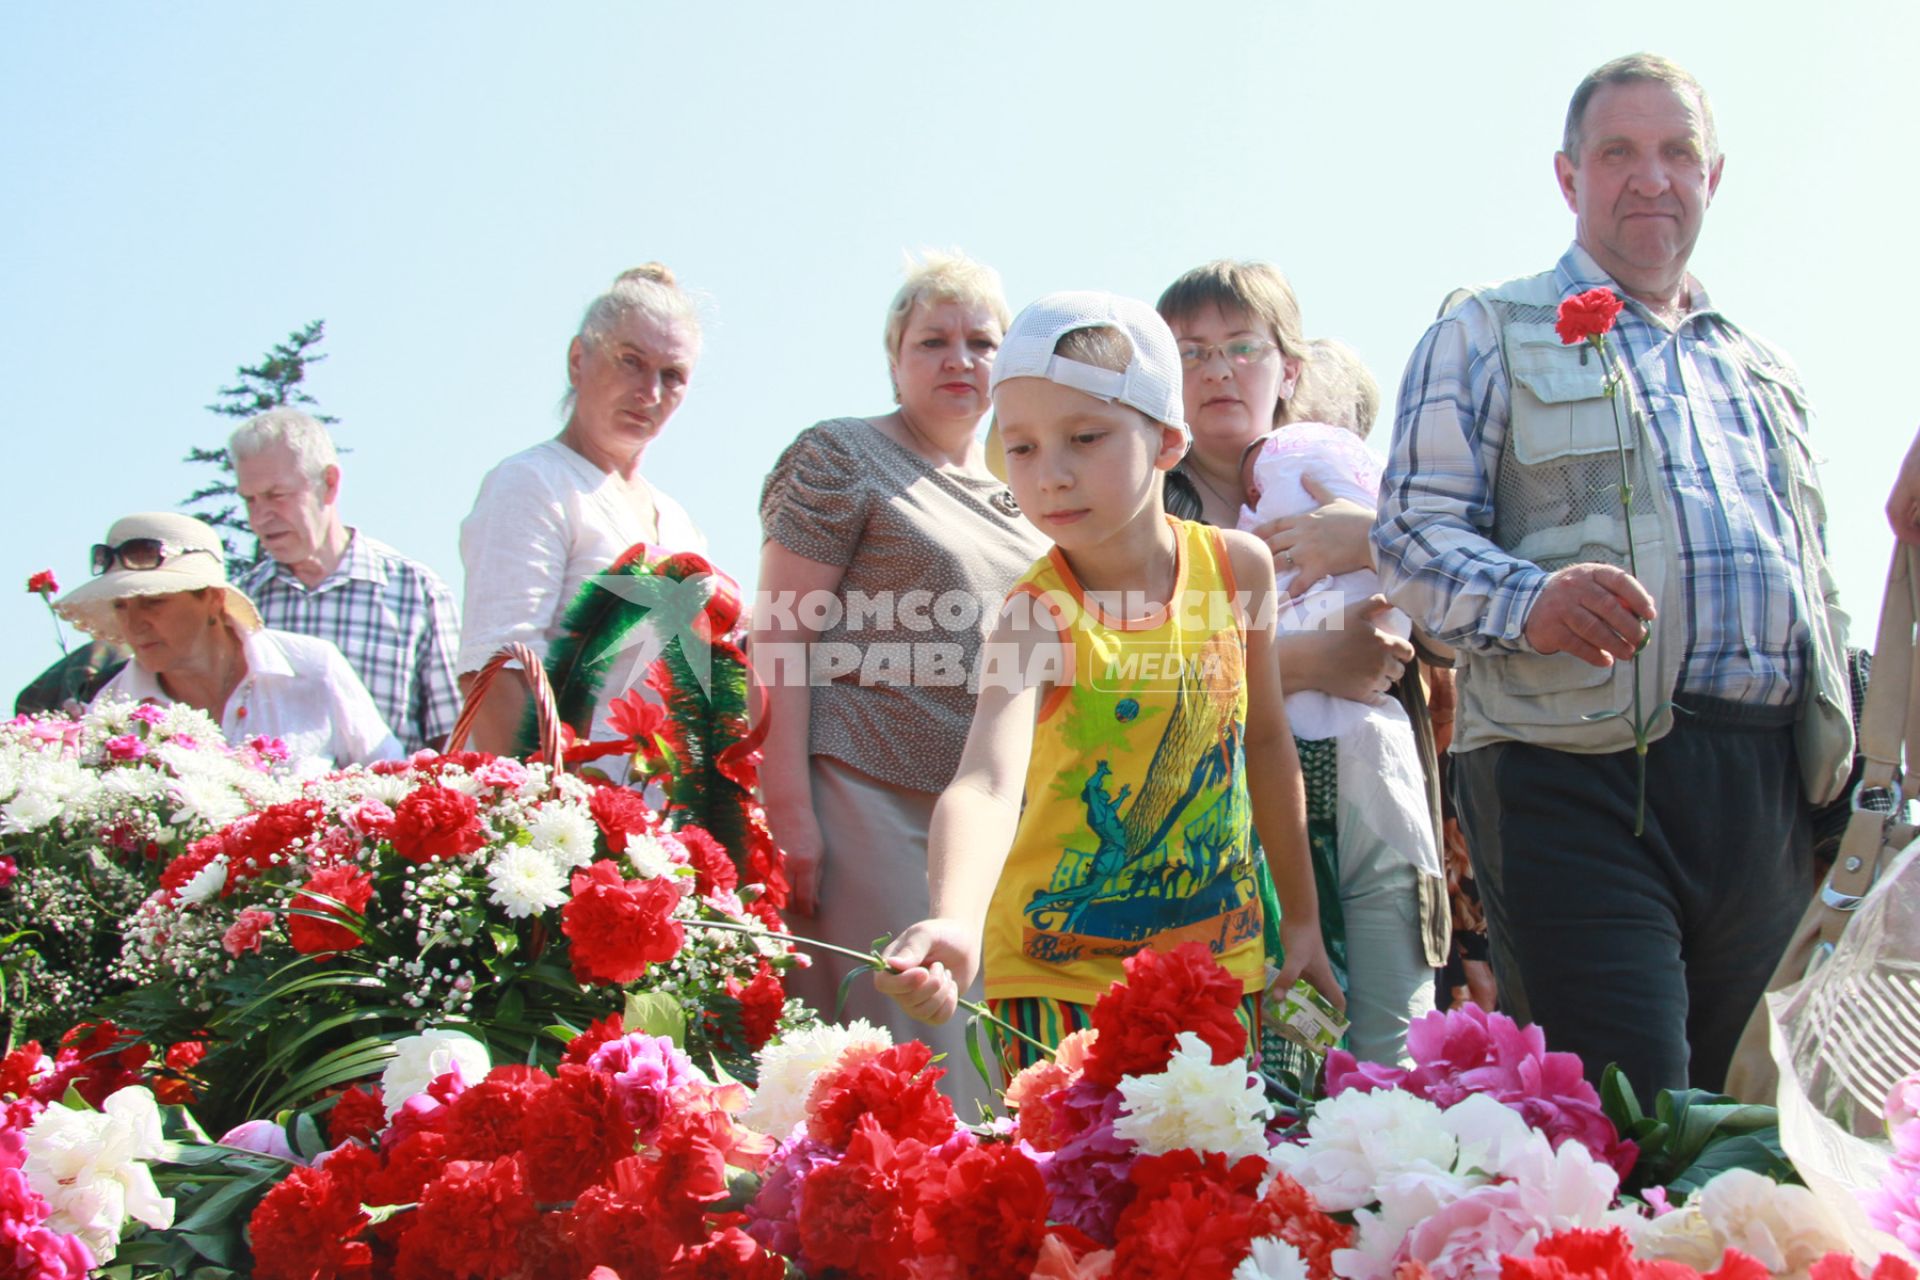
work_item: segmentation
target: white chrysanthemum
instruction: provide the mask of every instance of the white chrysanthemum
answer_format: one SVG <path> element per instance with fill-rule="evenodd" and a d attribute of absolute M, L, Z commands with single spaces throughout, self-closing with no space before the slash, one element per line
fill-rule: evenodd
<path fill-rule="evenodd" d="M 1778 1184 L 1761 1173 L 1735 1167 L 1716 1176 L 1703 1186 L 1694 1201 L 1718 1236 L 1723 1247 L 1737 1249 L 1758 1259 L 1776 1276 L 1803 1277 L 1812 1263 L 1829 1252 L 1848 1250 L 1843 1229 L 1807 1187 Z"/>
<path fill-rule="evenodd" d="M 761 1051 L 758 1088 L 748 1109 L 739 1117 L 742 1123 L 769 1136 L 784 1138 L 805 1119 L 805 1102 L 818 1074 L 836 1065 L 844 1053 L 855 1046 L 890 1047 L 893 1042 L 889 1031 L 858 1018 L 845 1027 L 822 1024 L 790 1030 Z"/>
<path fill-rule="evenodd" d="M 154 801 L 167 794 L 167 778 L 157 770 L 146 768 L 113 769 L 102 776 L 101 783 L 103 798 L 115 801 Z"/>
<path fill-rule="evenodd" d="M 397 774 L 367 775 L 363 782 L 363 793 L 366 798 L 376 799 L 390 806 L 395 806 L 412 792 L 416 780 Z"/>
<path fill-rule="evenodd" d="M 562 772 L 551 778 L 553 789 L 559 799 L 582 804 L 587 803 L 594 789 L 594 785 L 572 773 Z"/>
<path fill-rule="evenodd" d="M 1437 1105 L 1401 1090 L 1366 1091 L 1351 1089 L 1315 1105 L 1304 1143 L 1278 1146 L 1269 1153 L 1270 1165 L 1302 1184 L 1326 1212 L 1350 1211 L 1374 1203 L 1379 1185 L 1388 1178 L 1404 1172 L 1448 1172 L 1454 1168 L 1459 1146 Z"/>
<path fill-rule="evenodd" d="M 561 803 L 548 803 L 530 816 L 526 827 L 534 848 L 541 851 L 562 867 L 586 866 L 594 859 L 597 828 L 590 815 L 577 807 Z"/>
<path fill-rule="evenodd" d="M 657 836 L 634 832 L 628 838 L 625 853 L 635 867 L 637 877 L 644 880 L 674 874 L 678 867 L 690 865 L 690 856 L 684 845 L 672 836 L 664 833 Z"/>
<path fill-rule="evenodd" d="M 481 1082 L 492 1067 L 486 1047 L 467 1034 L 451 1030 L 433 1029 L 394 1042 L 395 1056 L 382 1073 L 381 1086 L 388 1120 L 397 1114 L 407 1100 L 425 1091 L 430 1084 L 444 1074 L 457 1073 L 469 1084 Z"/>
<path fill-rule="evenodd" d="M 1277 1237 L 1261 1237 L 1252 1241 L 1249 1255 L 1237 1265 L 1229 1280 L 1308 1280 L 1308 1269 L 1305 1260 L 1293 1245 Z"/>
<path fill-rule="evenodd" d="M 211 828 L 217 828 L 235 820 L 249 811 L 245 801 L 234 789 L 221 780 L 197 776 L 183 776 L 171 783 L 168 789 L 177 807 L 172 820 L 176 823 L 200 822 Z"/>
<path fill-rule="evenodd" d="M 523 918 L 560 907 L 567 899 L 568 872 L 548 854 L 536 848 L 515 845 L 505 848 L 491 859 L 487 871 L 490 887 L 490 900 L 501 907 L 510 918 Z"/>
<path fill-rule="evenodd" d="M 1157 1155 L 1181 1149 L 1223 1153 L 1231 1159 L 1266 1154 L 1265 1122 L 1269 1114 L 1261 1085 L 1240 1058 L 1215 1067 L 1211 1047 L 1193 1032 L 1181 1032 L 1166 1070 L 1155 1075 L 1123 1077 L 1118 1087 L 1124 1104 L 1113 1129 L 1117 1137 L 1134 1142 L 1144 1154 Z"/>
<path fill-rule="evenodd" d="M 441 773 L 438 782 L 444 788 L 476 799 L 488 789 L 480 780 L 471 775 L 457 769 L 449 768 Z"/>
<path fill-rule="evenodd" d="M 129 1216 L 160 1230 L 173 1225 L 174 1201 L 161 1196 L 144 1161 L 160 1157 L 164 1148 L 159 1116 L 150 1090 L 135 1085 L 110 1095 L 99 1113 L 50 1105 L 26 1130 L 24 1171 L 32 1188 L 49 1204 L 48 1228 L 80 1237 L 102 1264 L 113 1257 Z"/>
<path fill-rule="evenodd" d="M 178 892 L 179 900 L 190 903 L 203 903 L 211 900 L 225 887 L 228 876 L 228 867 L 224 858 L 215 858 L 199 871 L 182 886 Z"/>
<path fill-rule="evenodd" d="M 61 798 L 39 789 L 34 784 L 34 780 L 30 775 L 14 799 L 0 809 L 0 834 L 25 834 L 37 831 L 49 825 L 60 816 L 65 807 Z"/>
<path fill-rule="evenodd" d="M 4 749 L 0 749 L 0 801 L 10 800 L 19 787 L 22 769 L 22 762 L 15 746 L 9 742 Z"/>

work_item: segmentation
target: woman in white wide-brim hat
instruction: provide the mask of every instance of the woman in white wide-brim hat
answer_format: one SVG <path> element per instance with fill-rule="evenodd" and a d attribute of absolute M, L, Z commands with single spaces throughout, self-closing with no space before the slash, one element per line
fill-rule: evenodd
<path fill-rule="evenodd" d="M 252 602 L 225 578 L 225 552 L 216 530 L 201 521 L 175 512 L 133 514 L 116 522 L 92 552 L 93 578 L 56 602 L 58 614 L 99 639 L 129 646 L 134 659 L 101 690 L 96 700 L 115 697 L 163 704 L 186 703 L 219 721 L 228 740 L 237 745 L 255 737 L 281 740 L 292 758 L 343 765 L 400 757 L 400 747 L 356 674 L 331 642 L 264 628 Z"/>

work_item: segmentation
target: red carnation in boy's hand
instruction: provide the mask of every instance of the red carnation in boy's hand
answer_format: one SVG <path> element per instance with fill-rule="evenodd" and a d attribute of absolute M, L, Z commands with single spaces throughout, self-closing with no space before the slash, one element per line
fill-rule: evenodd
<path fill-rule="evenodd" d="M 26 588 L 29 593 L 45 596 L 51 596 L 59 593 L 59 586 L 52 569 L 46 569 L 33 574 L 28 578 Z"/>
<path fill-rule="evenodd" d="M 650 964 L 665 962 L 678 953 L 684 941 L 684 930 L 672 916 L 681 896 L 665 877 L 625 881 L 614 863 L 602 859 L 572 876 L 572 896 L 562 910 L 562 931 L 571 941 L 571 961 L 575 978 L 584 983 L 625 984 L 642 976 Z"/>
<path fill-rule="evenodd" d="M 302 954 L 348 951 L 363 945 L 363 939 L 342 922 L 340 909 L 311 895 L 323 895 L 358 913 L 363 912 L 372 895 L 372 879 L 353 865 L 335 865 L 315 873 L 292 902 L 288 915 L 289 939 L 294 950 Z M 317 919 L 305 912 L 321 913 L 334 919 Z"/>
<path fill-rule="evenodd" d="M 1600 336 L 1610 332 L 1624 303 L 1609 289 L 1600 287 L 1563 299 L 1559 306 L 1555 327 L 1564 345 L 1572 345 L 1589 338 Z"/>
<path fill-rule="evenodd" d="M 1236 1014 L 1242 999 L 1241 985 L 1216 961 L 1204 943 L 1187 942 L 1167 953 L 1144 949 L 1125 961 L 1125 982 L 1114 984 L 1093 1008 L 1092 1023 L 1098 1032 L 1085 1066 L 1086 1079 L 1114 1088 L 1124 1076 L 1154 1074 L 1165 1070 L 1181 1031 L 1192 1031 L 1211 1047 L 1213 1065 L 1223 1065 L 1246 1053 L 1247 1033 Z"/>
<path fill-rule="evenodd" d="M 434 784 L 417 789 L 402 800 L 396 810 L 390 839 L 397 854 L 417 863 L 460 857 L 478 850 L 484 845 L 484 834 L 479 824 L 475 799 L 462 793 Z"/>

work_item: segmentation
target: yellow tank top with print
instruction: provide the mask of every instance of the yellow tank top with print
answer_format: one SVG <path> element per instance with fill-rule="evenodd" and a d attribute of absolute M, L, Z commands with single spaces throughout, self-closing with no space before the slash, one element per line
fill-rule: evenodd
<path fill-rule="evenodd" d="M 983 951 L 986 995 L 993 1000 L 1036 996 L 1090 1004 L 1123 976 L 1123 959 L 1146 946 L 1166 950 L 1192 940 L 1204 941 L 1247 991 L 1259 990 L 1263 980 L 1262 913 L 1256 886 L 1243 751 L 1246 706 L 1244 631 L 1227 552 L 1216 529 L 1170 518 L 1177 540 L 1176 586 L 1169 605 L 1151 613 L 1085 593 L 1057 548 L 1031 568 L 1009 593 L 1009 607 L 1026 607 L 1061 636 L 1057 667 L 1062 676 L 1038 710 L 1022 814 L 987 916 Z"/>

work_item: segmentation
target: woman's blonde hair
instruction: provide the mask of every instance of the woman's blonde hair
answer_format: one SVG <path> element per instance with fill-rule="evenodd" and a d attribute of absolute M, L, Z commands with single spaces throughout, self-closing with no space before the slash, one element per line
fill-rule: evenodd
<path fill-rule="evenodd" d="M 1218 259 L 1192 269 L 1175 280 L 1161 295 L 1155 307 L 1170 325 L 1207 308 L 1240 310 L 1253 318 L 1271 333 L 1283 356 L 1300 361 L 1301 373 L 1293 396 L 1297 400 L 1310 380 L 1310 349 L 1304 336 L 1300 306 L 1290 283 L 1279 269 L 1265 262 Z M 1294 419 L 1290 399 L 1278 400 L 1274 415 L 1275 425 Z"/>
<path fill-rule="evenodd" d="M 628 315 L 640 313 L 665 326 L 678 329 L 692 339 L 697 349 L 701 334 L 700 321 L 692 299 L 679 287 L 670 269 L 656 260 L 622 272 L 605 292 L 594 299 L 587 307 L 576 335 L 582 341 L 600 344 Z"/>
<path fill-rule="evenodd" d="M 988 309 L 1004 332 L 1012 318 L 998 272 L 955 251 L 927 250 L 917 255 L 908 254 L 906 277 L 888 306 L 883 335 L 884 348 L 890 361 L 897 358 L 907 322 L 916 304 L 953 302 Z"/>

